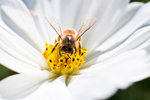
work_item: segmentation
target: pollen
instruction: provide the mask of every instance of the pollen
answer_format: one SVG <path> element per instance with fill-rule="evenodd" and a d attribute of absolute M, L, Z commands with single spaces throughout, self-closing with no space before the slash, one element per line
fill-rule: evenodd
<path fill-rule="evenodd" d="M 49 44 L 47 43 L 45 44 L 46 48 L 44 52 L 42 54 L 46 59 L 49 66 L 49 68 L 48 68 L 52 73 L 60 75 L 66 75 L 70 74 L 68 75 L 75 74 L 73 73 L 79 71 L 81 66 L 85 61 L 84 59 L 86 54 L 87 50 L 86 48 L 81 48 L 81 53 L 79 53 L 79 49 L 77 49 L 77 52 L 75 52 L 72 54 L 60 51 L 59 47 L 60 49 L 59 43 L 56 47 L 54 46 L 56 45 L 57 41 L 57 39 L 56 39 L 54 44 Z M 53 48 L 55 47 L 55 49 Z M 53 53 L 52 51 L 53 49 Z"/>

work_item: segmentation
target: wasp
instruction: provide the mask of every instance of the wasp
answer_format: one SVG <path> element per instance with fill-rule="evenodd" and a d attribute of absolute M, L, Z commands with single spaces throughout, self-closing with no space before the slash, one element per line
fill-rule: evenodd
<path fill-rule="evenodd" d="M 59 46 L 59 50 L 60 52 L 62 51 L 66 53 L 70 53 L 71 55 L 75 52 L 76 54 L 77 50 L 79 50 L 79 54 L 81 54 L 81 50 L 82 46 L 81 41 L 81 36 L 87 31 L 96 23 L 96 19 L 94 18 L 87 19 L 84 21 L 83 22 L 81 25 L 80 29 L 79 29 L 77 33 L 74 29 L 72 29 L 68 28 L 64 30 L 61 29 L 60 25 L 56 19 L 49 19 L 47 16 L 47 20 L 50 25 L 55 31 L 58 35 L 58 41 L 55 45 L 51 52 L 52 53 L 55 49 L 58 45 Z"/>

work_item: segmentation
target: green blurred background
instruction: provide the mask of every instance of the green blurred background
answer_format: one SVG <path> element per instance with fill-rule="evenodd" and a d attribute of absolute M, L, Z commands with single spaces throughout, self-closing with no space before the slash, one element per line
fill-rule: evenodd
<path fill-rule="evenodd" d="M 131 2 L 136 2 L 136 1 L 140 2 L 144 2 L 145 3 L 150 1 L 150 0 L 131 0 Z"/>
<path fill-rule="evenodd" d="M 118 92 L 108 100 L 150 100 L 150 78 L 149 78 L 147 79 L 146 79 L 142 81 L 136 83 L 131 86 L 127 89 L 123 90 L 118 90 Z M 5 66 L 0 65 L 0 80 L 10 75 L 16 74 L 16 73 L 11 71 L 4 67 Z M 131 0 L 131 2 L 137 1 L 147 3 L 145 2 L 149 2 L 150 0 Z"/>

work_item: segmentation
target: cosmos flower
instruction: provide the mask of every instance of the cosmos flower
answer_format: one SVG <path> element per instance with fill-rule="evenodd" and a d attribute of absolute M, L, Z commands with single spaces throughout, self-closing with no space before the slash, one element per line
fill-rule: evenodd
<path fill-rule="evenodd" d="M 85 100 L 106 99 L 113 95 L 118 89 L 124 89 L 133 83 L 148 77 L 150 76 L 150 29 L 150 3 L 145 4 L 136 2 L 130 4 L 128 0 L 22 0 L 0 0 L 0 15 L 1 13 L 0 22 L 0 63 L 10 69 L 18 73 L 18 74 L 8 77 L 0 81 L 0 93 L 1 97 L 7 99 L 40 100 Z M 57 47 L 51 55 L 51 52 L 57 40 L 55 40 L 58 36 L 55 31 L 51 28 L 46 19 L 46 16 L 58 19 L 61 24 L 62 29 L 68 28 L 72 28 L 77 31 L 78 31 L 83 21 L 88 17 L 95 17 L 97 20 L 94 26 L 81 37 L 83 48 L 80 50 L 85 54 L 85 58 L 80 55 L 73 53 L 73 55 L 69 55 L 70 58 L 65 58 L 66 54 L 65 55 L 57 57 L 59 51 Z M 64 69 L 64 65 L 60 66 L 62 70 L 58 67 L 60 74 L 55 70 L 58 66 L 60 60 L 64 60 L 73 58 L 77 59 L 79 57 L 84 61 L 80 64 L 73 64 L 73 62 L 68 63 L 61 61 L 66 64 L 71 64 L 71 68 L 80 67 L 76 70 L 72 70 L 72 74 L 69 74 L 70 70 L 60 72 Z M 55 67 L 50 63 L 53 59 L 57 60 Z M 47 48 L 45 50 L 45 42 Z M 67 78 L 69 81 L 65 82 Z"/>

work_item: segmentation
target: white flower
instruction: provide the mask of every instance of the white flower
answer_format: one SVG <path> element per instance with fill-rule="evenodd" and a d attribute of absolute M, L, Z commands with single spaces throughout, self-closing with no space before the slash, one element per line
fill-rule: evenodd
<path fill-rule="evenodd" d="M 2 98 L 13 99 L 24 97 L 23 100 L 77 100 L 85 100 L 106 99 L 115 93 L 118 89 L 122 89 L 126 88 L 134 82 L 141 80 L 150 76 L 150 58 L 149 54 L 150 40 L 150 3 L 145 4 L 136 2 L 137 3 L 128 3 L 128 0 L 24 0 L 24 3 L 20 0 L 1 0 L 0 3 L 1 10 L 0 11 L 1 15 L 0 24 L 0 63 L 10 69 L 19 73 L 19 74 L 8 77 L 0 82 L 0 94 Z M 63 75 L 52 81 L 49 80 L 53 74 L 49 71 L 40 69 L 48 66 L 46 61 L 42 54 L 45 49 L 45 43 L 53 43 L 57 35 L 50 27 L 45 18 L 45 16 L 52 16 L 58 19 L 60 19 L 62 28 L 73 28 L 77 31 L 80 26 L 80 23 L 87 17 L 96 17 L 97 21 L 96 25 L 82 36 L 83 46 L 89 49 L 88 50 L 85 63 L 81 66 L 80 75 L 73 75 L 68 87 L 65 84 Z"/>

